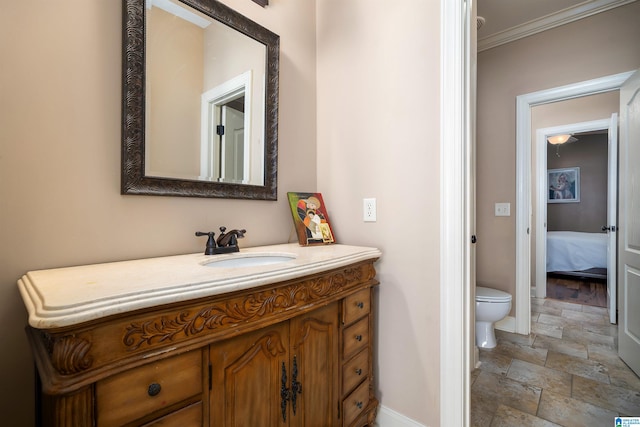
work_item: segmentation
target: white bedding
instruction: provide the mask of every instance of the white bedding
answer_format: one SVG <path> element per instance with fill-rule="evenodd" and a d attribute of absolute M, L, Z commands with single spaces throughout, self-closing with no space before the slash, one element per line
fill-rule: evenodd
<path fill-rule="evenodd" d="M 608 237 L 606 233 L 589 233 L 566 231 L 555 231 L 553 232 L 547 232 L 547 272 L 562 271 L 577 271 L 586 270 L 592 268 L 607 268 L 607 253 Z"/>

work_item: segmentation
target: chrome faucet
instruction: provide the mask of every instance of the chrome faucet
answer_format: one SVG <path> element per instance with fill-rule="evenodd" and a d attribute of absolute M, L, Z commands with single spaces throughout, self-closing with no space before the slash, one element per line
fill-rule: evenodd
<path fill-rule="evenodd" d="M 234 229 L 226 233 L 226 227 L 219 227 L 220 231 L 220 234 L 218 238 L 214 240 L 215 232 L 196 232 L 195 236 L 208 236 L 204 255 L 210 255 L 228 253 L 239 252 L 239 248 L 237 244 L 237 238 L 243 238 L 246 231 L 245 229 Z"/>

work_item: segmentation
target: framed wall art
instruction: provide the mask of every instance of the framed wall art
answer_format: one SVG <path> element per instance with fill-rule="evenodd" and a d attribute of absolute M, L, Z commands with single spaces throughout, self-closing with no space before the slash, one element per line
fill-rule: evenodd
<path fill-rule="evenodd" d="M 291 212 L 299 243 L 304 246 L 335 243 L 335 239 L 330 224 L 326 208 L 321 193 L 291 192 L 287 192 Z"/>
<path fill-rule="evenodd" d="M 580 167 L 571 167 L 573 168 L 553 169 L 549 169 L 547 172 L 548 196 L 548 203 L 571 203 L 580 202 Z"/>

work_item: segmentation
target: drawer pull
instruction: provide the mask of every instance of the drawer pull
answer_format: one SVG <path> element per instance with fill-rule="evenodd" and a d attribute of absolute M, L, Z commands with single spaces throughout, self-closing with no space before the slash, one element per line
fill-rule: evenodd
<path fill-rule="evenodd" d="M 362 337 L 363 339 L 362 335 L 357 335 L 356 334 L 355 339 L 360 342 L 361 340 L 362 342 Z"/>
<path fill-rule="evenodd" d="M 357 403 L 356 401 L 356 405 L 358 409 L 362 409 L 363 405 L 363 402 L 362 401 L 358 401 Z"/>
<path fill-rule="evenodd" d="M 355 372 L 359 377 L 362 373 L 362 369 L 358 368 L 355 371 Z"/>
<path fill-rule="evenodd" d="M 154 397 L 152 396 L 157 396 L 161 391 L 161 385 L 157 383 L 153 383 L 149 385 L 148 390 L 148 395 Z"/>
<path fill-rule="evenodd" d="M 364 303 L 362 302 L 357 302 L 356 305 L 358 308 L 363 309 L 364 307 Z"/>

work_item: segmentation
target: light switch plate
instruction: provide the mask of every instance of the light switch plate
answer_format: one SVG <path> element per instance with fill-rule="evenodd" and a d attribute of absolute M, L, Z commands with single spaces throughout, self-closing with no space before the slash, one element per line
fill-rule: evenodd
<path fill-rule="evenodd" d="M 495 216 L 510 216 L 510 203 L 495 203 Z"/>

